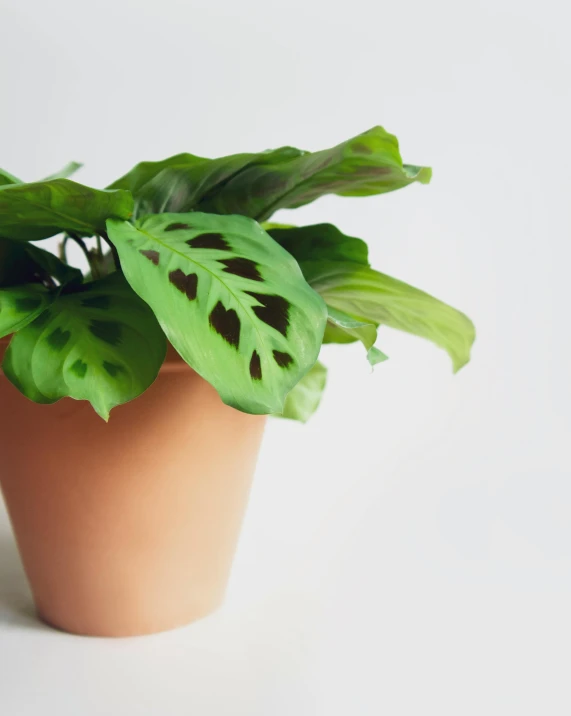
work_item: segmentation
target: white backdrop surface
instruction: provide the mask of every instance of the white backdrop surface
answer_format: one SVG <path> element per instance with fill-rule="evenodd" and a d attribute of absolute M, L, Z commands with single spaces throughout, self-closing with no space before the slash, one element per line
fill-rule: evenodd
<path fill-rule="evenodd" d="M 568 715 L 571 711 L 571 503 L 569 323 L 571 59 L 564 2 L 422 0 L 329 2 L 318 0 L 216 2 L 101 0 L 97 2 L 0 0 L 0 166 L 28 180 L 51 173 L 71 159 L 86 162 L 78 181 L 103 186 L 141 159 L 157 159 L 183 151 L 212 156 L 291 144 L 309 149 L 328 147 L 379 123 L 399 136 L 405 162 L 434 166 L 433 184 L 364 200 L 327 197 L 296 212 L 296 223 L 330 222 L 370 243 L 373 266 L 432 293 L 471 315 L 479 332 L 471 364 L 453 377 L 446 355 L 428 343 L 383 328 L 378 345 L 391 357 L 371 374 L 360 346 L 333 347 L 323 355 L 331 373 L 321 410 L 307 426 L 274 421 L 268 429 L 225 609 L 207 620 L 173 633 L 131 640 L 91 640 L 57 633 L 37 623 L 4 513 L 0 517 L 0 711 L 3 715 L 248 716 L 445 716 Z"/>

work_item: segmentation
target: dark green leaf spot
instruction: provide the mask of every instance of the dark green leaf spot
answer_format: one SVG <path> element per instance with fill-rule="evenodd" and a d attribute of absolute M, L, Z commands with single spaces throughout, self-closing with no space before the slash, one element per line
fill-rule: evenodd
<path fill-rule="evenodd" d="M 15 301 L 14 307 L 16 311 L 24 313 L 31 312 L 37 309 L 41 304 L 41 298 L 37 297 L 23 297 L 21 298 L 17 298 Z"/>
<path fill-rule="evenodd" d="M 239 317 L 234 309 L 227 310 L 219 300 L 209 316 L 209 322 L 212 328 L 227 342 L 232 346 L 239 347 L 240 333 L 241 325 Z"/>
<path fill-rule="evenodd" d="M 287 368 L 294 362 L 292 357 L 289 353 L 273 350 L 273 356 L 278 366 L 283 368 Z"/>
<path fill-rule="evenodd" d="M 111 345 L 116 346 L 121 343 L 122 331 L 121 324 L 114 321 L 108 321 L 92 320 L 89 326 L 89 330 L 94 336 Z"/>
<path fill-rule="evenodd" d="M 51 313 L 48 309 L 35 319 L 31 325 L 35 327 L 41 327 L 45 325 L 51 318 Z"/>
<path fill-rule="evenodd" d="M 227 251 L 231 250 L 230 246 L 220 233 L 212 232 L 210 233 L 203 233 L 185 242 L 192 248 L 209 249 L 215 249 Z"/>
<path fill-rule="evenodd" d="M 89 308 L 94 308 L 103 310 L 107 310 L 110 308 L 111 300 L 110 296 L 104 295 L 100 295 L 84 299 L 82 302 L 82 306 Z"/>
<path fill-rule="evenodd" d="M 252 354 L 251 359 L 249 366 L 249 371 L 251 376 L 253 380 L 262 380 L 262 375 L 261 362 L 259 354 L 254 350 Z"/>
<path fill-rule="evenodd" d="M 190 300 L 196 299 L 197 294 L 198 274 L 192 273 L 186 275 L 181 269 L 177 269 L 169 273 L 169 281 Z"/>
<path fill-rule="evenodd" d="M 226 267 L 222 271 L 254 281 L 264 281 L 258 269 L 258 264 L 250 259 L 239 257 L 219 261 Z"/>
<path fill-rule="evenodd" d="M 84 378 L 87 372 L 88 365 L 80 359 L 78 359 L 71 365 L 70 369 L 76 376 L 80 378 Z"/>
<path fill-rule="evenodd" d="M 62 350 L 70 339 L 71 335 L 71 331 L 64 331 L 58 327 L 52 333 L 47 336 L 47 343 L 55 350 Z"/>
<path fill-rule="evenodd" d="M 367 145 L 361 142 L 354 142 L 351 146 L 352 151 L 357 154 L 365 155 L 369 155 L 373 153 L 373 150 Z"/>
<path fill-rule="evenodd" d="M 120 365 L 116 364 L 106 361 L 103 362 L 103 367 L 108 374 L 113 378 L 118 377 L 116 376 L 125 369 Z"/>
<path fill-rule="evenodd" d="M 259 319 L 277 330 L 286 337 L 289 324 L 289 311 L 290 305 L 288 301 L 281 296 L 262 294 L 251 292 L 246 292 L 261 304 L 261 306 L 253 306 L 252 309 Z"/>
<path fill-rule="evenodd" d="M 160 255 L 158 251 L 154 250 L 140 250 L 140 253 L 152 262 L 155 266 L 159 266 Z"/>
<path fill-rule="evenodd" d="M 189 224 L 185 223 L 179 223 L 175 222 L 175 223 L 170 224 L 163 230 L 166 232 L 180 230 L 189 229 L 191 228 Z"/>

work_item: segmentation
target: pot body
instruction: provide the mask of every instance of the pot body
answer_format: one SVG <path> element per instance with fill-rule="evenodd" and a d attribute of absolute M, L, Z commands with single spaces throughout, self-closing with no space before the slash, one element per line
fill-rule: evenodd
<path fill-rule="evenodd" d="M 167 630 L 203 617 L 222 603 L 264 428 L 265 416 L 246 415 L 223 404 L 214 388 L 171 353 L 157 380 L 143 396 L 113 410 L 108 424 L 98 417 L 88 403 L 65 399 L 51 406 L 37 405 L 26 399 L 0 373 L 0 483 L 39 615 L 49 624 L 75 634 L 103 636 L 131 636 Z"/>

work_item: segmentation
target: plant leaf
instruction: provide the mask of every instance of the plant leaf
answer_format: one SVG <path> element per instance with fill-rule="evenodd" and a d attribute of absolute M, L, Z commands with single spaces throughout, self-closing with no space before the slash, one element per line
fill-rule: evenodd
<path fill-rule="evenodd" d="M 238 173 L 250 165 L 271 163 L 276 165 L 300 155 L 304 152 L 289 147 L 285 147 L 277 150 L 252 154 L 239 154 L 213 159 L 208 159 L 189 154 L 181 154 L 156 162 L 143 162 L 135 166 L 129 173 L 110 185 L 110 189 L 129 189 L 137 200 L 137 216 L 148 213 L 185 212 L 195 208 L 201 200 L 205 200 Z"/>
<path fill-rule="evenodd" d="M 357 321 L 370 322 L 376 325 L 386 325 L 427 339 L 449 352 L 455 373 L 469 361 L 471 347 L 475 338 L 475 328 L 467 316 L 426 293 L 398 280 L 367 267 L 351 263 L 320 261 L 311 261 L 300 264 L 306 278 L 310 284 L 324 299 L 329 309 L 341 310 Z"/>
<path fill-rule="evenodd" d="M 60 295 L 49 308 L 12 338 L 2 366 L 7 377 L 24 395 L 37 402 L 54 402 L 66 396 L 79 400 L 88 400 L 100 416 L 107 420 L 111 409 L 136 397 L 149 387 L 156 377 L 166 354 L 166 339 L 150 309 L 132 290 L 120 273 L 115 273 L 108 277 L 81 287 L 79 291 Z"/>
<path fill-rule="evenodd" d="M 347 236 L 331 224 L 319 224 L 305 227 L 299 227 L 272 225 L 268 226 L 268 233 L 290 253 L 294 256 L 301 265 L 308 261 L 320 260 L 350 262 L 368 266 L 368 248 L 365 242 L 358 238 Z M 328 307 L 328 320 L 324 337 L 324 343 L 350 343 L 358 340 L 362 341 L 367 351 L 367 357 L 372 367 L 388 357 L 374 346 L 377 338 L 377 328 L 374 323 L 361 321 L 340 310 Z"/>
<path fill-rule="evenodd" d="M 42 278 L 37 266 L 25 250 L 26 244 L 15 242 L 0 238 L 0 288 L 2 288 L 30 283 L 40 283 Z"/>
<path fill-rule="evenodd" d="M 147 216 L 135 225 L 110 219 L 108 226 L 109 236 L 117 248 L 124 273 L 136 292 L 151 306 L 170 341 L 188 364 L 217 389 L 224 402 L 245 412 L 256 413 L 281 413 L 286 395 L 314 364 L 318 356 L 326 319 L 326 310 L 323 301 L 306 283 L 296 261 L 264 232 L 256 222 L 241 216 L 219 216 L 192 213 Z"/>
<path fill-rule="evenodd" d="M 194 211 L 221 214 L 241 214 L 264 222 L 278 209 L 302 206 L 326 194 L 337 194 L 345 196 L 367 196 L 395 190 L 415 182 L 428 183 L 431 176 L 431 169 L 402 164 L 397 139 L 380 127 L 374 128 L 333 148 L 313 153 L 289 147 L 255 154 L 239 154 L 213 159 L 207 159 L 184 153 L 158 162 L 143 162 L 111 185 L 111 189 L 130 189 L 137 201 L 137 214 Z"/>
<path fill-rule="evenodd" d="M 83 280 L 82 272 L 78 269 L 62 262 L 57 256 L 30 243 L 21 243 L 16 245 L 21 246 L 27 255 L 31 258 L 35 265 L 43 269 L 46 275 L 50 276 L 56 279 L 62 286 L 73 282 L 81 283 Z"/>
<path fill-rule="evenodd" d="M 325 388 L 327 377 L 327 370 L 325 366 L 318 361 L 313 367 L 297 384 L 289 393 L 286 399 L 283 412 L 275 416 L 295 420 L 306 423 L 315 412 L 320 404 L 323 392 Z"/>
<path fill-rule="evenodd" d="M 37 247 L 30 243 L 11 241 L 4 239 L 0 239 L 0 288 L 22 285 L 30 283 L 42 283 L 49 277 L 56 278 L 61 285 L 66 284 L 72 281 L 81 282 L 82 278 L 81 271 L 62 262 L 54 255 Z"/>
<path fill-rule="evenodd" d="M 270 236 L 295 257 L 298 262 L 326 259 L 330 261 L 348 261 L 368 266 L 368 246 L 363 240 L 345 235 L 334 225 L 325 223 L 303 227 L 284 227 L 274 226 L 267 229 Z"/>
<path fill-rule="evenodd" d="M 303 152 L 288 161 L 259 163 L 254 162 L 227 181 L 208 197 L 204 197 L 196 206 L 196 210 L 222 214 L 242 214 L 264 222 L 278 209 L 299 207 L 327 194 L 337 194 L 343 196 L 368 196 L 394 191 L 415 182 L 428 183 L 431 177 L 431 169 L 403 164 L 399 151 L 397 139 L 380 127 L 374 128 L 330 149 L 312 153 Z"/>
<path fill-rule="evenodd" d="M 129 192 L 121 190 L 113 191 L 101 191 L 79 184 L 67 179 L 55 179 L 36 183 L 5 185 L 0 188 L 0 236 L 7 239 L 29 241 L 44 239 L 64 231 L 69 231 L 89 236 L 105 229 L 105 220 L 110 217 L 126 219 L 130 217 L 133 207 L 133 201 Z"/>
<path fill-rule="evenodd" d="M 0 289 L 0 338 L 20 330 L 37 318 L 52 302 L 54 298 L 54 294 L 50 292 L 40 284 L 31 284 L 9 288 Z"/>
<path fill-rule="evenodd" d="M 1 169 L 0 170 L 0 186 L 7 185 L 20 184 L 21 181 L 6 171 Z"/>
<path fill-rule="evenodd" d="M 384 353 L 374 346 L 377 339 L 377 327 L 374 323 L 358 320 L 352 316 L 338 309 L 328 306 L 328 323 L 324 338 L 324 343 L 348 343 L 354 340 L 361 340 L 367 351 L 367 359 L 372 367 L 388 358 Z M 335 328 L 339 333 L 339 340 L 336 340 Z"/>
<path fill-rule="evenodd" d="M 67 165 L 57 172 L 45 178 L 43 181 L 48 181 L 56 179 L 64 178 L 68 178 L 78 171 L 79 169 L 83 167 L 82 163 L 71 161 Z"/>

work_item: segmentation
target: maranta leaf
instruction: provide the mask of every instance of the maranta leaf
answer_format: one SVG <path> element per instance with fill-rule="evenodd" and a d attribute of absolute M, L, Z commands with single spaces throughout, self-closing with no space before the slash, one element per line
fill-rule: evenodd
<path fill-rule="evenodd" d="M 137 397 L 152 384 L 157 375 L 166 353 L 166 339 L 149 307 L 138 297 L 118 272 L 104 279 L 86 284 L 73 293 L 63 293 L 33 321 L 13 337 L 7 350 L 2 367 L 9 380 L 25 395 L 36 402 L 51 403 L 68 396 L 78 400 L 88 400 L 100 416 L 107 419 L 112 408 Z"/>
<path fill-rule="evenodd" d="M 281 417 L 306 423 L 315 412 L 319 406 L 326 385 L 327 377 L 327 369 L 323 364 L 318 361 L 313 367 L 296 385 L 289 393 L 286 399 L 283 412 L 275 417 Z"/>
<path fill-rule="evenodd" d="M 471 348 L 475 338 L 474 325 L 466 315 L 443 302 L 418 289 L 366 266 L 345 262 L 331 262 L 324 260 L 307 262 L 301 264 L 307 280 L 323 298 L 330 310 L 342 311 L 357 322 L 385 325 L 427 339 L 447 351 L 452 361 L 454 373 L 469 361 Z"/>
<path fill-rule="evenodd" d="M 238 214 L 265 221 L 278 209 L 299 207 L 327 194 L 347 196 L 369 196 L 396 190 L 415 182 L 428 183 L 432 174 L 429 168 L 402 164 L 397 138 L 380 127 L 376 127 L 330 149 L 314 152 L 287 147 L 257 154 L 240 154 L 214 159 L 206 159 L 188 154 L 182 154 L 157 162 L 143 162 L 111 185 L 111 189 L 124 188 L 132 191 L 139 207 L 138 214 L 149 213 L 194 211 L 221 214 Z"/>
<path fill-rule="evenodd" d="M 318 224 L 302 227 L 273 225 L 268 226 L 268 233 L 290 253 L 294 256 L 302 268 L 306 265 L 311 265 L 315 261 L 342 262 L 369 266 L 367 244 L 361 239 L 345 235 L 336 226 L 329 224 Z M 385 360 L 387 356 L 374 346 L 377 339 L 377 325 L 370 320 L 360 320 L 346 312 L 328 305 L 328 319 L 324 336 L 324 343 L 349 343 L 360 340 L 366 348 L 368 362 L 373 366 Z"/>
<path fill-rule="evenodd" d="M 151 161 L 141 162 L 125 175 L 110 185 L 109 189 L 127 189 L 132 192 L 136 200 L 136 215 L 170 212 L 183 213 L 195 208 L 202 201 L 206 201 L 236 175 L 248 167 L 257 164 L 262 165 L 269 164 L 276 165 L 302 155 L 303 151 L 286 147 L 277 150 L 257 153 L 243 153 L 212 159 L 203 158 L 190 154 L 181 154 L 159 161 Z"/>
<path fill-rule="evenodd" d="M 317 225 L 308 227 L 274 228 L 269 231 L 298 261 L 307 281 L 324 299 L 328 308 L 328 321 L 323 342 L 346 343 L 359 339 L 365 344 L 369 361 L 373 365 L 387 358 L 374 345 L 377 326 L 386 325 L 427 339 L 449 352 L 455 372 L 468 362 L 475 335 L 474 326 L 466 315 L 422 291 L 370 268 L 361 240 L 345 235 L 330 225 Z"/>
<path fill-rule="evenodd" d="M 322 300 L 306 283 L 296 261 L 253 220 L 240 216 L 218 216 L 196 213 L 153 215 L 144 218 L 135 225 L 112 220 L 108 222 L 109 235 L 117 249 L 125 276 L 135 290 L 152 308 L 170 341 L 188 364 L 213 385 L 227 404 L 249 413 L 281 413 L 287 394 L 316 362 L 326 322 L 326 309 Z"/>
<path fill-rule="evenodd" d="M 105 220 L 111 217 L 126 219 L 131 216 L 133 208 L 133 199 L 129 192 L 124 190 L 104 191 L 94 189 L 63 178 L 31 183 L 3 184 L 0 188 L 0 237 L 13 240 L 30 241 L 44 239 L 65 231 L 91 236 L 105 228 Z"/>
<path fill-rule="evenodd" d="M 39 316 L 53 301 L 54 295 L 40 284 L 30 284 L 0 289 L 0 338 L 6 336 L 23 328 Z"/>

